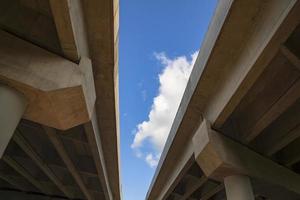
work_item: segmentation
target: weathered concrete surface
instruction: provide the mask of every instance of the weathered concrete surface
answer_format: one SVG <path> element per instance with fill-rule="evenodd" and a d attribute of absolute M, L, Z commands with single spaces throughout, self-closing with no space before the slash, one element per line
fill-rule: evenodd
<path fill-rule="evenodd" d="M 118 53 L 119 31 L 119 4 L 118 0 L 91 0 L 82 2 L 86 15 L 86 19 L 91 57 L 93 66 L 96 94 L 97 98 L 95 108 L 98 120 L 99 132 L 103 148 L 104 159 L 107 167 L 108 178 L 112 192 L 112 198 L 118 200 L 120 199 L 121 187 L 119 179 L 120 177 L 120 139 L 119 120 L 118 73 Z"/>
<path fill-rule="evenodd" d="M 2 31 L 0 33 L 0 82 L 4 83 L 15 88 L 24 94 L 28 100 L 29 104 L 24 115 L 24 118 L 40 123 L 44 125 L 64 130 L 89 121 L 93 110 L 96 97 L 95 92 L 91 62 L 88 58 L 82 58 L 78 65 L 31 44 Z"/>
<path fill-rule="evenodd" d="M 222 182 L 227 176 L 244 175 L 262 180 L 269 183 L 280 186 L 296 193 L 300 194 L 300 175 L 287 168 L 286 168 L 271 160 L 257 153 L 243 145 L 227 137 L 222 134 L 211 129 L 209 123 L 205 120 L 204 120 L 195 134 L 193 138 L 194 154 L 196 161 L 207 177 Z"/>

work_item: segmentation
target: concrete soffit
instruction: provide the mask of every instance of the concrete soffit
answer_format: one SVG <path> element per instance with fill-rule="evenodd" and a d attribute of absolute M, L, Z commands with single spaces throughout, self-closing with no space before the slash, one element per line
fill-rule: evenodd
<path fill-rule="evenodd" d="M 72 1 L 66 0 L 50 0 L 49 3 L 63 55 L 57 55 L 12 35 L 4 31 L 0 31 L 0 83 L 6 85 L 23 94 L 27 101 L 23 117 L 24 118 L 42 125 L 46 130 L 54 135 L 61 130 L 66 130 L 83 124 L 85 130 L 103 190 L 106 199 L 121 199 L 119 148 L 119 126 L 118 83 L 118 60 L 119 0 L 112 1 L 108 0 L 101 1 L 97 0 L 85 1 L 76 0 Z M 61 154 L 65 159 L 73 176 L 78 177 L 73 165 L 65 154 Z M 91 198 L 81 180 L 77 178 L 86 197 Z M 57 145 L 56 149 L 62 149 L 61 145 Z M 47 174 L 52 177 L 51 173 Z"/>

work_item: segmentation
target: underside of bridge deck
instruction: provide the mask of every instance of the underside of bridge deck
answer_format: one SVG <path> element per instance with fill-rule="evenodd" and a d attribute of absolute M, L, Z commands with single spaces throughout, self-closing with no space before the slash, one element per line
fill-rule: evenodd
<path fill-rule="evenodd" d="M 119 2 L 115 0 L 92 0 L 88 1 L 76 0 L 1 0 L 0 5 L 0 124 L 1 137 L 0 154 L 0 195 L 2 199 L 104 199 L 108 200 L 121 198 L 119 175 L 119 133 L 118 110 L 118 56 Z"/>

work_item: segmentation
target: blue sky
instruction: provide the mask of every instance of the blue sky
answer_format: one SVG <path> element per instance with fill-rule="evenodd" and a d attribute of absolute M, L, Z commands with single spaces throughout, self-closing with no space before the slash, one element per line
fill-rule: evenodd
<path fill-rule="evenodd" d="M 121 159 L 122 187 L 124 200 L 143 200 L 146 194 L 154 172 L 162 148 L 175 113 L 195 58 L 207 29 L 216 4 L 217 0 L 120 0 L 120 30 L 119 59 L 119 74 L 121 145 Z"/>

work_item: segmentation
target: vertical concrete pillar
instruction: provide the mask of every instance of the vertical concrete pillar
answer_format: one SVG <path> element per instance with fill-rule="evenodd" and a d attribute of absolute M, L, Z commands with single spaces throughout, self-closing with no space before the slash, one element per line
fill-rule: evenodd
<path fill-rule="evenodd" d="M 255 200 L 251 184 L 249 177 L 241 175 L 232 175 L 234 176 L 229 176 L 225 178 L 224 179 L 224 183 L 226 192 L 227 200 Z"/>
<path fill-rule="evenodd" d="M 6 86 L 0 84 L 0 158 L 2 158 L 4 152 L 22 116 L 25 110 L 27 103 L 27 102 L 24 96 L 20 93 L 13 89 Z"/>

